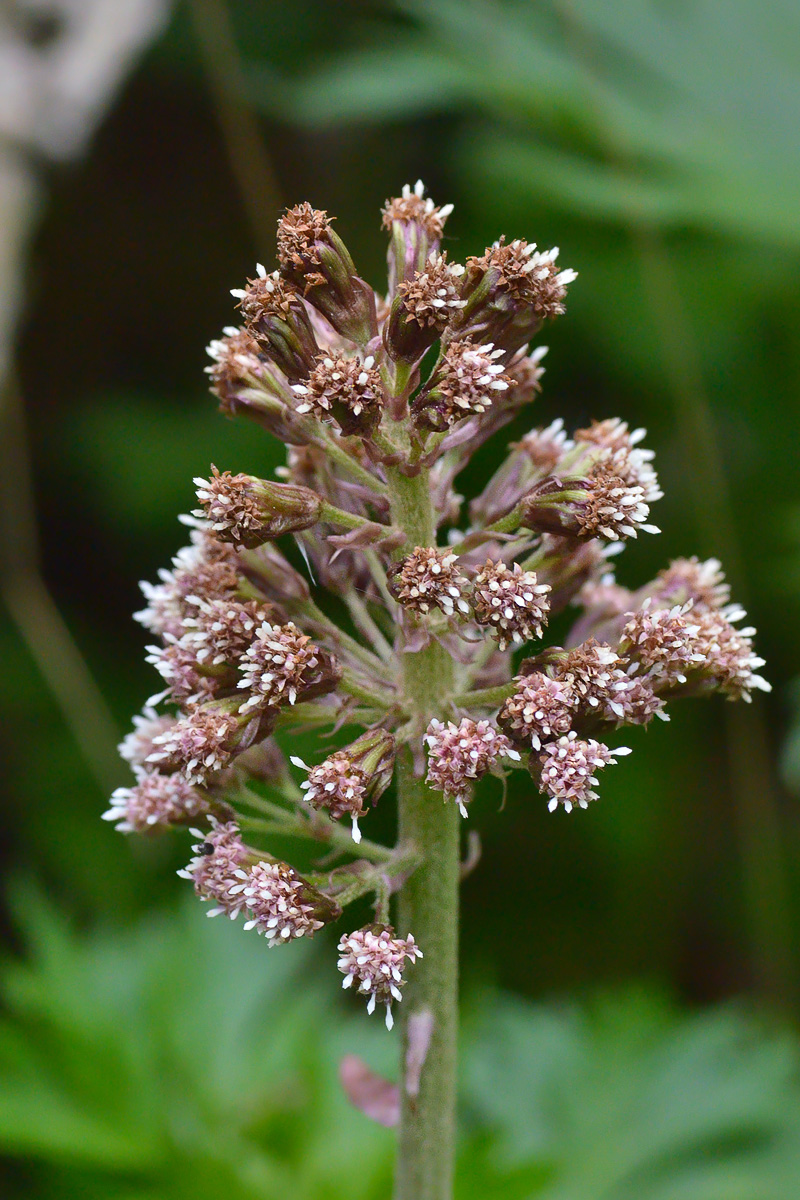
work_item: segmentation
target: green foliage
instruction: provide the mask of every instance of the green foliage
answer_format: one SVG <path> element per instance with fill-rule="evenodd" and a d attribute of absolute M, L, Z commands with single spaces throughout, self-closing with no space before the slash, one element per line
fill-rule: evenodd
<path fill-rule="evenodd" d="M 794 81 L 800 33 L 796 7 L 786 0 L 771 5 L 768 13 L 752 0 L 735 0 L 723 6 L 713 0 L 688 4 L 644 5 L 634 0 L 552 0 L 534 5 L 522 0 L 400 0 L 392 7 L 412 19 L 412 29 L 391 40 L 373 35 L 359 48 L 337 56 L 326 69 L 296 85 L 288 105 L 295 119 L 314 124 L 348 121 L 384 122 L 431 111 L 480 110 L 500 123 L 472 143 L 472 162 L 499 185 L 539 191 L 581 215 L 612 221 L 647 220 L 669 227 L 693 226 L 719 232 L 760 236 L 797 247 L 800 235 L 796 198 L 799 182 L 797 157 L 783 153 L 800 119 L 800 101 Z M 252 93 L 269 108 L 287 108 L 286 92 L 259 88 L 256 74 Z"/>
<path fill-rule="evenodd" d="M 78 935 L 38 893 L 24 890 L 16 902 L 31 954 L 27 963 L 7 962 L 1 974 L 6 1015 L 0 1024 L 0 1149 L 35 1164 L 41 1196 L 174 1200 L 190 1195 L 211 1200 L 230 1193 L 247 1200 L 291 1195 L 299 1200 L 386 1200 L 394 1137 L 349 1107 L 337 1083 L 337 1064 L 344 1053 L 360 1053 L 380 1073 L 391 1074 L 396 1041 L 358 1010 L 336 999 L 336 975 L 318 970 L 316 946 L 298 944 L 273 955 L 259 939 L 221 921 L 207 922 L 194 901 L 175 914 L 159 913 L 132 929 Z M 457 1196 L 523 1200 L 784 1200 L 800 1186 L 798 1044 L 788 1033 L 765 1033 L 757 1020 L 733 1009 L 679 1018 L 665 1003 L 643 993 L 610 995 L 589 1006 L 537 1006 L 489 993 L 468 1005 L 463 1076 L 464 1135 Z"/>

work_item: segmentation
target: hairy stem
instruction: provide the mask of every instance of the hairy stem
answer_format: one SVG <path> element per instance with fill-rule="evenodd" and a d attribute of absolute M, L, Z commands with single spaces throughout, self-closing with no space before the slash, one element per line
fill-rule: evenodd
<path fill-rule="evenodd" d="M 416 772 L 408 746 L 399 755 L 397 776 L 400 842 L 414 844 L 423 861 L 401 890 L 398 923 L 401 934 L 413 933 L 425 956 L 410 973 L 402 1008 L 401 1117 L 394 1200 L 451 1200 L 455 1139 L 458 944 L 459 816 L 456 805 L 445 805 Z M 453 684 L 453 660 L 434 639 L 423 651 L 402 654 L 405 707 L 417 724 L 416 736 L 420 739 L 430 718 L 444 712 Z M 406 533 L 410 547 L 434 545 L 434 525 L 427 470 L 410 479 L 390 469 L 389 478 L 393 522 Z M 402 1073 L 408 1048 L 409 1026 L 414 1016 L 427 1012 L 434 1018 L 432 1036 L 416 1094 L 407 1093 Z"/>

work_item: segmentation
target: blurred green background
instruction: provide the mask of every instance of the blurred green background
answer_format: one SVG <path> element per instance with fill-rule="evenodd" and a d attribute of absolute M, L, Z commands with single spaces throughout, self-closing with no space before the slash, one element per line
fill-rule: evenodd
<path fill-rule="evenodd" d="M 566 1200 L 790 1200 L 800 1194 L 798 978 L 800 727 L 800 285 L 800 9 L 788 0 L 424 0 L 270 3 L 262 0 L 193 0 L 167 10 L 141 0 L 153 24 L 80 148 L 16 131 L 0 97 L 2 151 L 26 185 L 14 192 L 19 243 L 4 285 L 13 338 L 5 370 L 2 453 L 3 601 L 4 965 L 0 967 L 0 1189 L 3 1195 L 162 1197 L 387 1197 L 392 1136 L 349 1108 L 335 1081 L 337 1058 L 354 1050 L 391 1074 L 394 1043 L 339 1001 L 329 943 L 272 955 L 238 929 L 204 922 L 173 873 L 188 853 L 185 837 L 138 845 L 98 820 L 111 787 L 128 781 L 113 747 L 154 685 L 131 612 L 139 606 L 137 579 L 151 578 L 183 541 L 175 514 L 192 506 L 191 478 L 210 466 L 270 474 L 282 450 L 254 428 L 223 421 L 206 391 L 204 345 L 233 317 L 229 290 L 272 257 L 279 208 L 305 198 L 334 214 L 361 272 L 380 289 L 385 273 L 379 206 L 404 183 L 422 176 L 437 202 L 455 202 L 446 248 L 459 260 L 505 233 L 560 246 L 563 264 L 579 270 L 565 318 L 549 330 L 544 392 L 524 422 L 576 425 L 613 415 L 647 427 L 666 495 L 653 514 L 664 534 L 630 546 L 618 564 L 620 581 L 637 586 L 677 554 L 719 555 L 755 626 L 774 693 L 747 709 L 717 701 L 673 710 L 671 726 L 630 732 L 635 754 L 603 781 L 602 802 L 573 820 L 552 819 L 538 796 L 516 783 L 503 810 L 490 786 L 470 811 L 483 839 L 483 861 L 464 886 L 464 1137 L 458 1195 Z M 43 57 L 66 32 L 59 5 L 21 2 L 0 14 L 0 67 L 19 45 Z M 474 464 L 473 485 L 490 472 L 520 423 Z M 391 837 L 390 804 L 372 828 Z"/>

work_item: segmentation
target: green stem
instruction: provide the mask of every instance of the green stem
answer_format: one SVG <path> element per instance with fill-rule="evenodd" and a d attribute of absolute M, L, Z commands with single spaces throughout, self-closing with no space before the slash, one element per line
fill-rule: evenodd
<path fill-rule="evenodd" d="M 324 843 L 360 858 L 365 858 L 377 863 L 392 862 L 397 855 L 396 851 L 363 837 L 360 843 L 353 842 L 350 830 L 331 821 L 312 821 L 272 803 L 248 789 L 242 788 L 239 794 L 240 801 L 269 815 L 269 819 L 246 816 L 241 817 L 243 827 L 261 833 L 303 838 Z"/>
<path fill-rule="evenodd" d="M 342 671 L 342 675 L 339 685 L 340 690 L 376 708 L 379 712 L 393 705 L 396 698 L 394 690 L 389 684 L 384 692 L 378 692 L 373 690 L 349 669 L 345 667 Z"/>
<path fill-rule="evenodd" d="M 402 1104 L 394 1200 L 451 1200 L 455 1146 L 459 869 L 460 819 L 456 805 L 445 805 L 416 772 L 409 747 L 404 747 L 398 759 L 397 780 L 400 842 L 414 844 L 423 861 L 400 892 L 398 923 L 401 934 L 413 933 L 425 956 L 410 973 L 402 1006 L 401 1078 L 408 1048 L 410 1024 L 414 1017 L 427 1012 L 433 1021 L 430 1044 L 421 1073 L 418 1094 L 411 1095 L 401 1086 Z M 446 711 L 453 682 L 453 660 L 435 639 L 423 651 L 401 654 L 406 710 L 416 718 L 416 736 L 420 739 L 430 719 Z M 388 469 L 393 523 L 404 530 L 411 546 L 434 545 L 434 524 L 427 470 L 410 479 Z"/>
<path fill-rule="evenodd" d="M 507 684 L 475 690 L 459 694 L 453 697 L 453 701 L 457 706 L 465 708 L 480 707 L 499 707 L 513 694 L 516 685 L 512 682 Z"/>
<path fill-rule="evenodd" d="M 383 661 L 387 663 L 393 661 L 393 651 L 391 647 L 373 618 L 365 602 L 354 589 L 345 594 L 344 599 L 354 623 L 361 634 L 371 643 L 373 648 Z"/>
<path fill-rule="evenodd" d="M 364 646 L 338 627 L 310 598 L 302 602 L 301 610 L 308 620 L 320 628 L 356 659 L 378 675 L 385 673 L 386 665 L 374 652 Z"/>
<path fill-rule="evenodd" d="M 385 494 L 385 486 L 378 477 L 363 467 L 340 445 L 333 435 L 323 429 L 317 432 L 317 440 L 323 443 L 326 451 L 330 457 L 356 480 L 379 495 Z"/>

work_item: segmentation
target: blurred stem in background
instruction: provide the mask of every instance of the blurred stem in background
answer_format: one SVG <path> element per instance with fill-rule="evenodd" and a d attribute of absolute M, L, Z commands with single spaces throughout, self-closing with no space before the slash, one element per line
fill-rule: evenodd
<path fill-rule="evenodd" d="M 119 765 L 116 747 L 119 731 L 86 662 L 48 590 L 41 573 L 34 495 L 23 400 L 16 374 L 12 369 L 4 382 L 0 426 L 0 521 L 2 525 L 1 589 L 3 601 L 36 664 L 100 789 L 110 792 L 119 780 Z"/>
<path fill-rule="evenodd" d="M 747 587 L 719 437 L 705 385 L 697 343 L 661 230 L 644 217 L 637 219 L 629 207 L 628 228 L 640 264 L 644 290 L 663 355 L 664 372 L 672 398 L 680 440 L 689 457 L 688 484 L 693 493 L 693 510 L 703 553 L 719 552 L 736 594 L 748 605 Z M 782 846 L 783 828 L 762 703 L 758 699 L 746 707 L 725 705 L 725 723 L 730 785 L 736 809 L 738 845 L 742 864 L 744 900 L 756 983 L 764 996 L 779 1007 L 794 1008 L 798 1001 L 787 867 Z M 633 155 L 607 111 L 597 73 L 597 47 L 590 42 L 591 34 L 575 16 L 570 0 L 557 0 L 566 42 L 579 66 L 609 165 L 632 168 Z"/>
<path fill-rule="evenodd" d="M 126 0 L 115 5 L 114 14 L 103 0 L 81 5 L 52 4 L 53 36 L 38 41 L 22 7 L 5 14 L 3 76 L 3 136 L 0 142 L 0 166 L 2 207 L 0 305 L 0 496 L 2 599 L 101 790 L 110 791 L 119 780 L 116 725 L 86 662 L 45 583 L 40 565 L 35 496 L 26 426 L 24 399 L 14 366 L 12 349 L 23 288 L 23 265 L 41 209 L 37 178 L 42 174 L 42 157 L 63 161 L 79 156 L 142 47 L 159 31 L 168 11 L 165 0 Z"/>
<path fill-rule="evenodd" d="M 242 69 L 228 8 L 224 0 L 189 0 L 188 6 L 196 39 L 232 170 L 254 237 L 258 253 L 274 239 L 276 221 L 281 202 L 278 185 L 256 115 L 246 98 Z"/>

